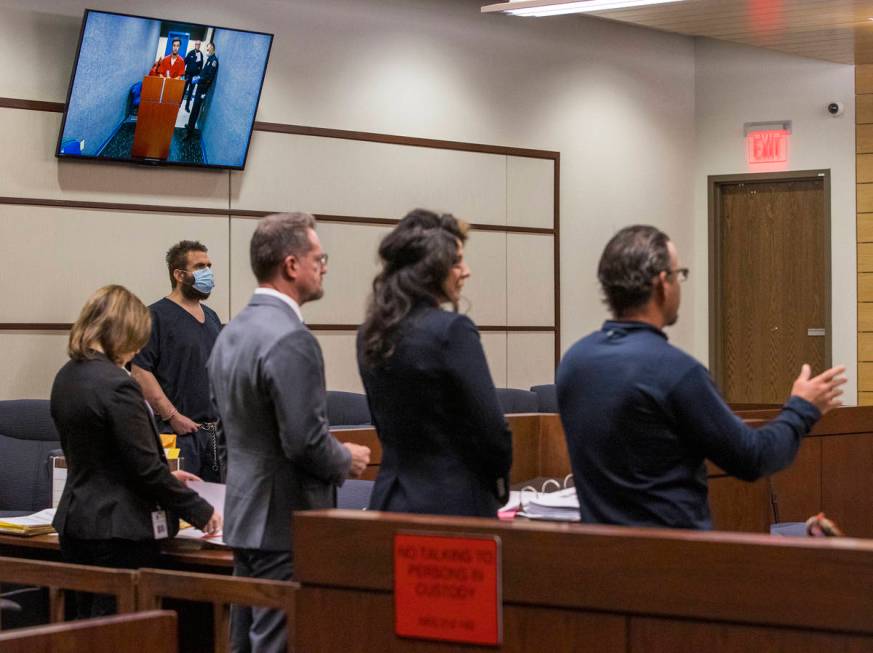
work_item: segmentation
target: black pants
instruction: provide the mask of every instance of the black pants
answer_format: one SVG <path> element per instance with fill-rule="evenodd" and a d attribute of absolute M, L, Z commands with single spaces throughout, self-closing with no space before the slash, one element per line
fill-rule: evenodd
<path fill-rule="evenodd" d="M 117 539 L 85 540 L 62 535 L 59 539 L 62 557 L 65 562 L 79 564 L 113 568 L 136 569 L 142 567 L 154 567 L 158 565 L 160 546 L 156 540 L 146 540 L 140 541 Z M 114 614 L 116 610 L 116 602 L 114 596 L 75 592 L 76 618 L 81 619 Z"/>
<path fill-rule="evenodd" d="M 231 609 L 231 652 L 236 653 L 285 653 L 288 642 L 286 616 L 283 611 L 254 607 L 233 605 Z M 291 580 L 293 576 L 293 554 L 289 551 L 278 552 L 247 549 L 234 549 L 234 576 L 260 578 L 274 580 Z"/>
<path fill-rule="evenodd" d="M 192 81 L 192 77 L 186 77 L 185 86 L 183 92 L 183 100 L 188 100 L 185 102 L 186 106 L 186 110 L 190 112 L 190 104 L 191 100 L 195 93 L 196 87 L 197 85 Z"/>
<path fill-rule="evenodd" d="M 219 466 L 217 456 L 217 445 L 214 432 L 203 429 L 199 429 L 191 434 L 177 435 L 177 442 L 182 460 L 182 469 L 197 475 L 205 481 L 220 482 Z"/>
<path fill-rule="evenodd" d="M 186 129 L 191 134 L 196 127 L 203 101 L 205 100 L 209 87 L 208 86 L 204 89 L 202 84 L 198 84 L 195 90 L 194 97 L 194 103 L 192 107 Z"/>

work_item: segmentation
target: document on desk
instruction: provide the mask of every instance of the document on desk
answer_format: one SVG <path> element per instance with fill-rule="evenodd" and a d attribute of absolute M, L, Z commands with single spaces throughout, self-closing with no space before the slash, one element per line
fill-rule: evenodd
<path fill-rule="evenodd" d="M 45 534 L 54 532 L 52 525 L 55 511 L 52 507 L 33 514 L 17 517 L 9 517 L 0 519 L 0 533 L 25 536 L 25 537 Z"/>
<path fill-rule="evenodd" d="M 225 485 L 203 481 L 187 481 L 186 486 L 196 492 L 204 499 L 223 515 L 224 511 L 225 495 Z M 193 540 L 197 540 L 210 545 L 221 546 L 227 546 L 223 540 L 221 531 L 215 535 L 207 535 L 202 531 L 190 525 L 180 529 L 176 537 L 180 539 Z"/>
<path fill-rule="evenodd" d="M 186 486 L 196 492 L 204 499 L 223 515 L 224 511 L 225 495 L 226 486 L 223 484 L 204 481 L 187 481 Z"/>
<path fill-rule="evenodd" d="M 522 500 L 523 511 L 518 514 L 534 519 L 562 521 L 580 521 L 579 504 L 575 488 L 570 487 L 553 493 L 539 493 L 528 501 Z"/>

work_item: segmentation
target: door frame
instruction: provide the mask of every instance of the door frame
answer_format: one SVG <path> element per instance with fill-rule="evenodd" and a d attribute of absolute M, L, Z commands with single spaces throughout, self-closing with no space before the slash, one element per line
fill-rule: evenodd
<path fill-rule="evenodd" d="M 709 327 L 709 367 L 711 375 L 720 389 L 724 388 L 724 373 L 722 337 L 723 333 L 722 324 L 722 245 L 720 237 L 722 222 L 720 209 L 722 186 L 740 183 L 750 184 L 757 183 L 799 181 L 822 178 L 824 198 L 824 232 L 821 236 L 825 245 L 826 268 L 825 291 L 825 369 L 831 367 L 832 343 L 832 283 L 831 224 L 831 169 L 815 170 L 787 171 L 722 175 L 711 175 L 707 177 L 708 195 L 708 209 Z"/>

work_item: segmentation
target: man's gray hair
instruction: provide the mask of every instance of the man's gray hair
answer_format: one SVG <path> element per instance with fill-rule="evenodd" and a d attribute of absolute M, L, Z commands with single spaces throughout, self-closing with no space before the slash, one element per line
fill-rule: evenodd
<path fill-rule="evenodd" d="M 250 262 L 252 270 L 258 282 L 264 282 L 272 277 L 276 269 L 289 255 L 300 256 L 312 249 L 308 234 L 309 229 L 316 229 L 316 220 L 311 214 L 300 212 L 269 214 L 259 221 L 250 243 Z"/>

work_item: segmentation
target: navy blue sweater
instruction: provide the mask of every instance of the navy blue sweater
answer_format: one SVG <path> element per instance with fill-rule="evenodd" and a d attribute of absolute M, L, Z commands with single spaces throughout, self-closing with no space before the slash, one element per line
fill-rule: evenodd
<path fill-rule="evenodd" d="M 798 397 L 790 397 L 779 416 L 759 430 L 748 427 L 727 407 L 702 364 L 669 343 L 663 331 L 645 323 L 606 321 L 602 329 L 576 342 L 562 359 L 557 374 L 558 403 L 568 445 L 583 522 L 702 529 L 711 529 L 704 459 L 708 459 L 733 476 L 750 481 L 788 466 L 796 455 L 801 439 L 821 416 L 816 406 Z"/>

